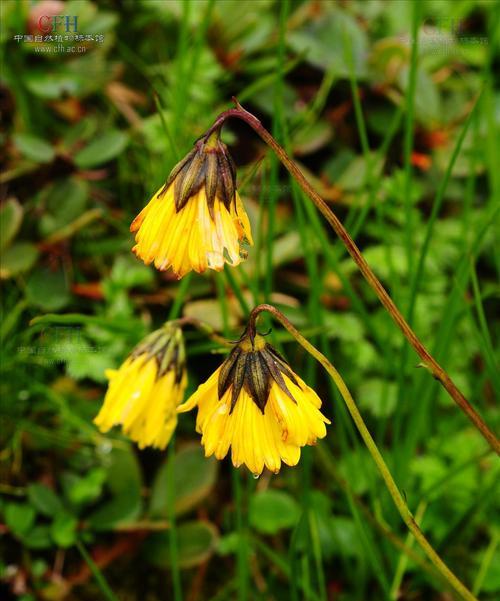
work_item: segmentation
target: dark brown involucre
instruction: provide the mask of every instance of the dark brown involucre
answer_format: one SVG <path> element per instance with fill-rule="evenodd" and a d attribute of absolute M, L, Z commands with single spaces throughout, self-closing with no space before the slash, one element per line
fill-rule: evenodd
<path fill-rule="evenodd" d="M 135 347 L 130 356 L 133 360 L 146 353 L 147 360 L 154 358 L 158 368 L 156 376 L 157 380 L 171 370 L 175 370 L 175 382 L 179 384 L 185 371 L 185 349 L 182 331 L 179 327 L 167 323 L 163 327 L 151 333 L 140 343 Z"/>
<path fill-rule="evenodd" d="M 204 186 L 210 216 L 214 218 L 213 208 L 217 196 L 229 211 L 231 203 L 235 203 L 236 187 L 236 167 L 224 143 L 218 139 L 213 140 L 211 136 L 208 140 L 202 139 L 198 141 L 192 151 L 173 168 L 164 187 L 157 196 L 163 195 L 172 183 L 174 187 L 174 197 L 176 212 L 180 211 L 186 204 L 191 196 L 195 195 Z"/>
<path fill-rule="evenodd" d="M 218 396 L 220 400 L 232 385 L 230 414 L 232 412 L 243 387 L 263 414 L 268 400 L 271 387 L 274 381 L 280 388 L 292 401 L 296 401 L 287 386 L 283 377 L 284 374 L 295 384 L 300 387 L 293 373 L 285 359 L 271 346 L 267 344 L 260 350 L 245 351 L 238 344 L 231 352 L 221 368 L 218 381 Z"/>

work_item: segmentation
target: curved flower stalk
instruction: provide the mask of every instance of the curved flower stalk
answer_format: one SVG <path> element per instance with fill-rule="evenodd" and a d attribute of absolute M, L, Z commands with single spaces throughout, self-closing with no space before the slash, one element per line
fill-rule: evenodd
<path fill-rule="evenodd" d="M 320 363 L 334 382 L 355 424 L 357 429 L 371 456 L 402 519 L 432 563 L 441 575 L 464 601 L 478 601 L 475 597 L 452 571 L 447 566 L 429 542 L 415 520 L 398 488 L 386 463 L 369 431 L 355 402 L 341 376 L 329 360 L 306 339 L 278 309 L 271 305 L 263 304 L 254 308 L 250 315 L 247 330 L 250 337 L 256 332 L 256 321 L 259 315 L 264 311 L 268 312 L 283 325 L 302 347 Z"/>
<path fill-rule="evenodd" d="M 500 456 L 500 441 L 465 397 L 448 374 L 426 348 L 405 319 L 396 305 L 368 264 L 363 255 L 341 222 L 328 205 L 311 186 L 295 162 L 290 158 L 286 152 L 253 114 L 245 110 L 233 96 L 236 108 L 227 110 L 221 113 L 207 132 L 206 136 L 210 136 L 214 132 L 219 132 L 225 121 L 233 117 L 241 119 L 247 123 L 275 153 L 279 159 L 307 196 L 315 205 L 322 214 L 341 241 L 358 267 L 360 271 L 383 305 L 395 323 L 421 359 L 421 366 L 425 367 L 442 385 L 449 395 L 477 429 L 495 452 Z"/>
<path fill-rule="evenodd" d="M 237 468 L 244 463 L 255 476 L 260 475 L 265 467 L 274 473 L 278 473 L 282 462 L 290 466 L 296 465 L 300 458 L 300 447 L 315 444 L 317 439 L 326 436 L 326 424 L 331 423 L 320 411 L 321 401 L 315 392 L 294 373 L 286 361 L 260 334 L 246 330 L 223 364 L 212 375 L 177 411 L 184 412 L 198 407 L 196 429 L 201 434 L 206 456 L 214 455 L 218 459 L 223 459 L 231 449 L 232 464 Z"/>
<path fill-rule="evenodd" d="M 223 270 L 224 264 L 237 265 L 248 256 L 242 245 L 253 244 L 250 223 L 236 188 L 236 169 L 225 144 L 219 139 L 219 131 L 215 131 L 196 142 L 193 150 L 173 168 L 166 182 L 131 224 L 130 231 L 136 233 L 133 252 L 147 264 L 154 262 L 155 267 L 162 271 L 171 269 L 179 279 L 192 270 L 202 274 L 206 269 Z"/>
<path fill-rule="evenodd" d="M 132 352 L 118 370 L 107 370 L 106 374 L 109 379 L 109 386 L 101 409 L 94 422 L 104 434 L 116 425 L 121 425 L 124 433 L 137 443 L 140 448 L 150 446 L 164 449 L 170 440 L 177 424 L 177 407 L 182 401 L 187 382 L 184 345 L 182 331 L 175 322 L 171 322 L 147 336 Z"/>

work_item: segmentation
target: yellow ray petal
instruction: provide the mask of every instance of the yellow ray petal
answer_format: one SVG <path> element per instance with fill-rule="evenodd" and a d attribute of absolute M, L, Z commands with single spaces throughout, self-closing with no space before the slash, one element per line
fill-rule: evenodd
<path fill-rule="evenodd" d="M 136 232 L 136 243 L 132 251 L 147 264 L 153 262 L 156 268 L 163 271 L 171 268 L 179 278 L 192 270 L 201 273 L 209 268 L 219 271 L 223 269 L 225 262 L 235 266 L 242 261 L 240 246 L 245 239 L 252 243 L 250 224 L 240 198 L 238 194 L 228 210 L 219 198 L 215 198 L 212 217 L 209 210 L 204 186 L 191 197 L 180 211 L 175 211 L 174 190 L 174 183 L 166 190 L 158 197 L 163 188 L 157 192 L 131 225 L 131 231 Z"/>
<path fill-rule="evenodd" d="M 318 405 L 321 406 L 321 402 L 313 390 L 300 380 L 301 387 L 294 384 L 288 377 L 284 375 L 285 383 L 296 402 L 291 400 L 276 383 L 272 384 L 268 403 L 282 429 L 283 440 L 298 446 L 303 446 L 307 444 L 314 444 L 317 438 L 323 438 L 326 434 L 325 424 L 330 422 L 320 411 Z"/>

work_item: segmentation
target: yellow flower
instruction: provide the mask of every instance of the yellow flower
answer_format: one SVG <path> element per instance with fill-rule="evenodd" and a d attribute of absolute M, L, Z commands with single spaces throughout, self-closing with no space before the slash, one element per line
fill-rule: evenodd
<path fill-rule="evenodd" d="M 134 220 L 130 227 L 131 232 L 136 232 L 136 244 L 132 251 L 147 264 L 153 263 L 162 272 L 171 268 L 179 279 L 192 270 L 202 274 L 207 268 L 221 271 L 226 263 L 237 266 L 247 254 L 242 247 L 243 243 L 253 244 L 250 223 L 236 188 L 236 169 L 226 147 L 218 138 L 219 133 L 215 132 L 206 139 L 199 140 L 192 151 L 173 169 L 165 185 L 156 193 L 148 204 Z"/>
<path fill-rule="evenodd" d="M 291 466 L 296 465 L 300 457 L 300 447 L 315 444 L 316 440 L 326 435 L 326 424 L 331 422 L 320 413 L 321 401 L 315 392 L 302 381 L 291 369 L 286 360 L 257 333 L 253 339 L 246 332 L 222 365 L 184 404 L 179 406 L 178 411 L 184 412 L 198 406 L 196 428 L 201 435 L 206 457 L 215 454 L 217 459 L 223 459 L 231 448 L 232 463 L 236 467 L 245 464 L 254 475 L 260 475 L 265 465 L 273 473 L 279 472 L 282 462 Z"/>
<path fill-rule="evenodd" d="M 110 381 L 103 405 L 94 422 L 102 432 L 106 432 L 116 425 L 121 425 L 124 433 L 137 443 L 140 448 L 151 446 L 164 449 L 170 440 L 177 423 L 177 407 L 182 401 L 187 381 L 185 365 L 185 352 L 181 328 L 173 324 L 165 324 L 165 326 L 146 337 L 133 351 L 118 370 L 107 370 L 106 374 Z"/>

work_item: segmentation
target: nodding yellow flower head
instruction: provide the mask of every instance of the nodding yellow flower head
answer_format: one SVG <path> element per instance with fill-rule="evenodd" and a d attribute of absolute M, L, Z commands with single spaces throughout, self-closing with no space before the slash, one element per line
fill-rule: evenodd
<path fill-rule="evenodd" d="M 147 264 L 153 263 L 162 272 L 171 268 L 179 279 L 192 270 L 202 274 L 207 268 L 221 271 L 226 263 L 237 266 L 248 254 L 242 247 L 243 243 L 253 244 L 249 220 L 236 189 L 236 169 L 224 143 L 220 142 L 217 131 L 199 140 L 192 151 L 174 167 L 165 185 L 156 193 L 148 204 L 134 220 L 130 227 L 131 232 L 136 232 L 136 244 L 132 251 Z"/>
<path fill-rule="evenodd" d="M 121 425 L 124 433 L 141 447 L 152 446 L 163 450 L 170 440 L 177 423 L 177 407 L 182 401 L 187 381 L 185 362 L 185 352 L 182 331 L 177 325 L 167 323 L 160 329 L 155 331 L 145 338 L 132 352 L 118 370 L 107 370 L 106 374 L 109 379 L 109 386 L 101 409 L 94 422 L 102 432 L 106 432 L 116 425 Z"/>
<path fill-rule="evenodd" d="M 180 413 L 198 406 L 196 429 L 201 435 L 206 457 L 215 454 L 217 459 L 223 459 L 231 448 L 232 463 L 236 468 L 244 463 L 255 476 L 260 475 L 265 465 L 273 473 L 279 472 L 282 461 L 291 466 L 298 464 L 301 446 L 315 444 L 316 440 L 326 435 L 326 424 L 331 422 L 320 413 L 321 399 L 292 370 L 284 358 L 258 334 L 251 336 L 245 332 L 222 366 L 183 404 L 178 409 Z"/>

